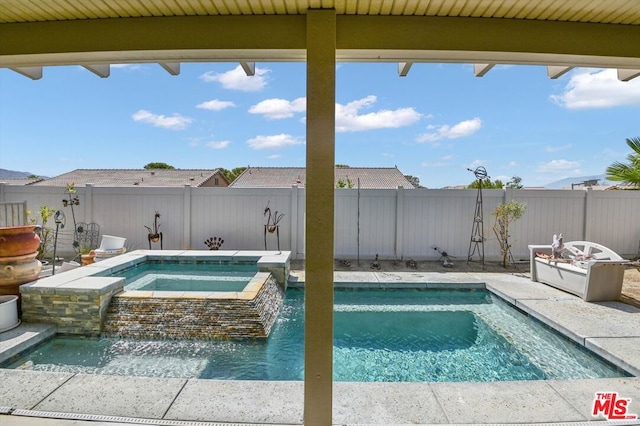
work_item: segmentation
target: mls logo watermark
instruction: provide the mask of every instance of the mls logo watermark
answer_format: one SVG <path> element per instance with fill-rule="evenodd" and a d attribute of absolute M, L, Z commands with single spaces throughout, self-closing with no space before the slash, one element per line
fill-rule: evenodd
<path fill-rule="evenodd" d="M 607 420 L 630 420 L 637 419 L 638 415 L 628 413 L 629 406 L 632 398 L 627 398 L 619 397 L 617 392 L 596 392 L 593 404 L 592 416 L 604 415 Z"/>

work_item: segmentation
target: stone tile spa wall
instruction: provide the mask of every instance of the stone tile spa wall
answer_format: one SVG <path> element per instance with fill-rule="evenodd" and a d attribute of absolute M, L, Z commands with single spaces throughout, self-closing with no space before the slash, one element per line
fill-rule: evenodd
<path fill-rule="evenodd" d="M 174 339 L 226 339 L 267 338 L 283 303 L 284 293 L 271 274 L 260 271 L 242 292 L 162 292 L 126 291 L 116 295 L 112 298 L 103 327 L 103 335 L 133 338 Z"/>
<path fill-rule="evenodd" d="M 98 277 L 88 277 L 68 285 L 56 287 L 39 286 L 37 282 L 21 286 L 20 290 L 22 295 L 22 318 L 23 322 L 44 323 L 52 323 L 57 325 L 57 332 L 63 334 L 72 334 L 90 336 L 98 336 L 101 332 L 101 325 L 105 318 L 109 303 L 113 295 L 122 291 L 124 284 L 124 279 L 120 278 Z"/>

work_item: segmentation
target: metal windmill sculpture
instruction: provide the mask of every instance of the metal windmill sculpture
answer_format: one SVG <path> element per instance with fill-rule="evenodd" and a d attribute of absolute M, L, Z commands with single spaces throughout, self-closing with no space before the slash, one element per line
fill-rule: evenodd
<path fill-rule="evenodd" d="M 484 242 L 482 196 L 482 184 L 483 180 L 489 178 L 486 170 L 483 166 L 479 166 L 475 170 L 469 169 L 475 176 L 478 182 L 478 189 L 477 193 L 474 217 L 473 221 L 467 261 L 471 261 L 473 256 L 477 252 L 480 257 L 483 269 L 484 269 Z"/>

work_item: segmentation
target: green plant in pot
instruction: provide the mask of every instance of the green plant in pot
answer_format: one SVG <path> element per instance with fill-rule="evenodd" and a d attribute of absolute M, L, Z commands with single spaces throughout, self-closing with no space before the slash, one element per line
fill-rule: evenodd
<path fill-rule="evenodd" d="M 39 208 L 40 222 L 39 236 L 41 241 L 37 250 L 38 252 L 37 259 L 41 261 L 51 256 L 51 251 L 53 247 L 54 239 L 54 229 L 47 227 L 48 220 L 55 214 L 55 210 L 52 209 L 45 205 L 44 205 Z M 32 218 L 30 222 L 35 225 L 38 221 Z M 29 210 L 26 214 L 32 214 Z"/>

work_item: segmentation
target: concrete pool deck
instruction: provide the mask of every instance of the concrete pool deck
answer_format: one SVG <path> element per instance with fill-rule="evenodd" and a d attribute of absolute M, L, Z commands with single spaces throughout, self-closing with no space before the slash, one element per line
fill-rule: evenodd
<path fill-rule="evenodd" d="M 539 283 L 532 282 L 525 273 L 445 272 L 338 272 L 334 273 L 336 286 L 352 283 L 374 288 L 391 284 L 410 283 L 468 284 L 476 285 L 484 283 L 488 289 L 527 313 L 632 373 L 635 377 L 605 379 L 472 383 L 334 383 L 333 424 L 498 424 L 583 423 L 597 424 L 606 418 L 591 416 L 596 392 L 617 392 L 619 398 L 631 398 L 627 414 L 640 414 L 640 309 L 618 302 L 587 303 L 576 297 Z M 59 418 L 66 425 L 70 419 L 126 423 L 162 424 L 227 423 L 266 424 L 303 424 L 303 382 L 266 382 L 102 376 L 0 369 L 0 425 L 51 425 L 41 418 Z M 41 334 L 53 332 L 45 325 L 23 324 L 16 329 L 0 334 L 0 354 L 19 351 L 28 344 L 27 337 L 37 339 Z M 304 271 L 292 271 L 289 282 L 293 286 L 304 284 Z M 640 424 L 629 419 L 615 424 Z"/>

